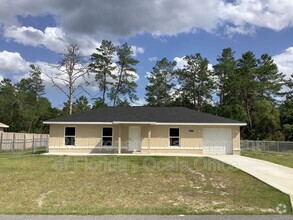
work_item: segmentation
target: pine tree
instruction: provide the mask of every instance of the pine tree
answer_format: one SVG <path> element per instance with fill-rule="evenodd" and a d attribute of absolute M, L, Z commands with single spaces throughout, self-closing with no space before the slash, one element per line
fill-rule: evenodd
<path fill-rule="evenodd" d="M 213 66 L 214 72 L 215 77 L 216 75 L 216 84 L 217 94 L 219 98 L 219 107 L 221 107 L 231 102 L 231 98 L 232 98 L 234 94 L 233 87 L 234 87 L 233 80 L 235 77 L 236 62 L 234 57 L 234 53 L 236 53 L 230 48 L 224 48 L 221 55 L 217 59 L 217 64 Z"/>
<path fill-rule="evenodd" d="M 30 71 L 29 76 L 30 77 L 21 79 L 21 80 L 16 86 L 18 90 L 18 93 L 22 100 L 23 112 L 22 110 L 23 118 L 23 122 L 25 127 L 25 131 L 29 133 L 36 127 L 39 122 L 39 118 L 42 113 L 42 111 L 46 111 L 49 109 L 44 109 L 43 106 L 40 106 L 40 101 L 42 97 L 45 93 L 45 87 L 43 83 L 43 81 L 41 77 L 41 70 L 38 66 L 32 65 L 30 65 Z M 44 102 L 44 100 L 41 101 Z"/>
<path fill-rule="evenodd" d="M 146 100 L 149 106 L 169 106 L 173 98 L 171 93 L 173 89 L 173 93 L 174 91 L 174 87 L 175 85 L 173 81 L 174 79 L 174 67 L 176 66 L 176 62 L 174 61 L 169 61 L 166 57 L 161 60 L 156 62 L 156 64 L 153 68 L 152 72 L 147 76 L 148 82 L 149 80 L 149 85 L 146 86 Z"/>
<path fill-rule="evenodd" d="M 113 106 L 116 106 L 123 102 L 124 102 L 125 98 L 128 102 L 133 102 L 137 100 L 138 100 L 138 98 L 136 94 L 137 83 L 136 82 L 137 77 L 136 76 L 136 71 L 135 66 L 140 62 L 132 57 L 133 53 L 130 46 L 126 43 L 116 48 L 118 59 L 117 63 L 116 61 L 118 75 L 117 78 L 113 84 L 113 85 L 110 92 L 109 97 L 113 102 Z M 128 98 L 124 97 L 127 96 Z"/>
<path fill-rule="evenodd" d="M 258 88 L 258 82 L 256 82 L 256 73 L 258 65 L 257 60 L 254 55 L 251 51 L 247 51 L 249 52 L 244 53 L 241 58 L 237 60 L 237 80 L 233 81 L 238 90 L 239 91 L 235 91 L 235 96 L 236 100 L 238 100 L 245 110 L 248 124 L 248 128 L 250 132 L 251 131 L 253 126 L 252 121 L 252 111 L 253 105 L 256 100 L 256 92 Z"/>
<path fill-rule="evenodd" d="M 89 66 L 89 71 L 95 73 L 95 80 L 98 84 L 98 88 L 102 91 L 102 105 L 105 106 L 107 92 L 113 83 L 116 78 L 115 74 L 114 73 L 115 67 L 113 64 L 113 59 L 115 55 L 115 47 L 112 42 L 107 40 L 103 40 L 99 48 L 96 48 L 97 52 L 92 54 L 90 59 L 92 63 Z"/>
<path fill-rule="evenodd" d="M 193 109 L 202 110 L 207 103 L 211 101 L 212 96 L 211 96 L 213 88 L 213 83 L 212 72 L 208 70 L 208 65 L 209 63 L 207 59 L 203 57 L 198 53 L 194 55 L 185 56 L 184 59 L 186 62 L 186 64 L 182 70 L 178 72 L 178 80 L 180 85 L 179 92 L 184 96 L 188 98 L 193 105 Z"/>
<path fill-rule="evenodd" d="M 280 92 L 285 82 L 284 78 L 284 74 L 279 72 L 277 66 L 274 62 L 272 58 L 267 54 L 263 54 L 259 60 L 258 61 L 258 67 L 256 73 L 256 80 L 259 84 L 257 93 L 260 97 L 273 101 L 275 104 L 277 101 L 277 97 L 282 95 L 281 94 Z"/>

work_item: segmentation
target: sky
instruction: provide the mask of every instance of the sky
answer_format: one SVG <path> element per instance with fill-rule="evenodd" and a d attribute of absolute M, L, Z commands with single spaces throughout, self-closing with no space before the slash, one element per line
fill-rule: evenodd
<path fill-rule="evenodd" d="M 50 71 L 49 65 L 57 63 L 60 58 L 60 53 L 71 43 L 77 43 L 85 56 L 92 54 L 103 39 L 110 39 L 117 45 L 127 42 L 132 48 L 133 56 L 140 61 L 137 67 L 137 93 L 140 98 L 134 105 L 140 105 L 145 104 L 145 87 L 147 83 L 146 74 L 151 71 L 157 60 L 167 57 L 168 59 L 177 61 L 178 68 L 184 66 L 183 56 L 198 53 L 209 60 L 211 66 L 216 64 L 216 60 L 224 48 L 231 47 L 235 52 L 235 57 L 240 58 L 241 54 L 247 51 L 253 51 L 258 58 L 262 53 L 267 53 L 272 56 L 280 71 L 289 78 L 293 70 L 293 0 L 287 0 L 148 0 L 89 0 L 85 1 L 75 0 L 0 0 L 0 79 L 9 78 L 16 83 L 22 78 L 28 76 L 29 64 L 39 65 L 45 71 Z M 49 79 L 42 75 L 46 86 L 46 95 L 55 107 L 61 107 L 66 97 L 51 84 Z M 100 93 L 94 88 L 88 88 L 93 97 L 97 97 Z"/>

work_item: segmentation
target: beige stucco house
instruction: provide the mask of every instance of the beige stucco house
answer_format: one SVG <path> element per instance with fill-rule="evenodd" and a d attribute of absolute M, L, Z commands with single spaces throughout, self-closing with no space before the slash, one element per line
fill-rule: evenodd
<path fill-rule="evenodd" d="M 216 154 L 240 154 L 240 126 L 245 126 L 246 124 L 241 122 L 181 107 L 105 107 L 86 112 L 74 114 L 66 117 L 49 120 L 44 122 L 44 124 L 50 124 L 49 153 L 99 153 L 103 152 L 108 153 L 165 153 Z"/>
<path fill-rule="evenodd" d="M 3 132 L 5 128 L 9 128 L 9 126 L 0 122 L 0 132 Z"/>

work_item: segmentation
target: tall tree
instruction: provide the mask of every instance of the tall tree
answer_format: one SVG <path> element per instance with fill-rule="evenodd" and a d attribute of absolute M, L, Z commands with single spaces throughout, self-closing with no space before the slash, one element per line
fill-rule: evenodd
<path fill-rule="evenodd" d="M 209 63 L 207 59 L 202 57 L 198 52 L 194 55 L 185 56 L 184 59 L 186 62 L 186 64 L 182 70 L 178 72 L 178 78 L 180 86 L 179 90 L 181 94 L 184 94 L 190 101 L 193 105 L 193 109 L 200 110 L 211 100 L 212 95 L 211 97 L 213 86 L 212 72 L 208 70 L 208 65 Z"/>
<path fill-rule="evenodd" d="M 34 126 L 34 124 L 38 123 L 39 118 L 41 111 L 40 113 L 40 108 L 39 101 L 45 93 L 45 87 L 43 83 L 43 81 L 41 77 L 41 69 L 37 66 L 34 65 L 30 65 L 30 71 L 29 76 L 30 77 L 21 79 L 21 80 L 16 86 L 18 90 L 19 95 L 22 96 L 22 101 L 23 111 L 22 111 L 24 118 L 25 121 L 27 121 L 26 130 L 29 134 L 31 132 Z"/>
<path fill-rule="evenodd" d="M 286 140 L 291 141 L 293 141 L 293 99 L 286 99 L 282 105 L 280 107 L 280 117 L 282 129 Z"/>
<path fill-rule="evenodd" d="M 52 71 L 51 74 L 45 73 L 51 80 L 54 86 L 58 88 L 67 98 L 69 105 L 69 114 L 71 115 L 73 111 L 73 102 L 74 98 L 78 95 L 77 92 L 79 89 L 84 91 L 84 86 L 88 84 L 87 79 L 88 74 L 87 70 L 87 66 L 84 64 L 84 60 L 81 52 L 77 44 L 69 44 L 66 49 L 61 55 L 61 59 L 57 65 L 51 66 L 58 71 Z"/>
<path fill-rule="evenodd" d="M 280 114 L 280 118 L 282 130 L 284 134 L 285 138 L 285 140 L 289 141 L 293 141 L 293 103 L 292 90 L 290 90 L 290 88 L 292 89 L 293 87 L 292 87 L 293 84 L 287 86 L 290 86 L 289 89 L 288 93 L 286 96 L 286 98 L 279 108 Z M 292 78 L 291 79 L 292 81 Z"/>
<path fill-rule="evenodd" d="M 258 90 L 257 92 L 260 97 L 273 101 L 275 104 L 277 101 L 277 97 L 278 97 L 282 96 L 280 92 L 283 86 L 285 81 L 284 78 L 284 74 L 278 71 L 278 68 L 271 57 L 267 54 L 262 54 L 260 59 L 258 61 L 258 67 L 256 73 L 256 80 L 258 83 Z"/>
<path fill-rule="evenodd" d="M 284 96 L 285 96 L 287 100 L 288 99 L 293 99 L 293 72 L 290 77 L 288 78 L 290 79 L 285 79 L 284 81 L 285 91 L 280 94 Z"/>
<path fill-rule="evenodd" d="M 30 77 L 21 79 L 19 83 L 17 85 L 18 89 L 19 89 L 24 92 L 31 94 L 35 102 L 36 101 L 41 97 L 41 96 L 45 94 L 45 87 L 43 83 L 43 79 L 41 77 L 41 70 L 38 66 L 31 64 L 30 67 L 29 76 Z"/>
<path fill-rule="evenodd" d="M 22 121 L 22 103 L 20 98 L 18 95 L 17 89 L 15 87 L 12 83 L 10 79 L 3 79 L 0 84 L 0 121 L 4 123 L 10 125 L 9 130 L 12 131 L 18 132 L 23 130 Z"/>
<path fill-rule="evenodd" d="M 136 93 L 137 84 L 135 80 L 137 79 L 136 74 L 136 70 L 135 66 L 139 63 L 139 61 L 133 58 L 133 53 L 130 46 L 126 43 L 116 48 L 117 52 L 118 60 L 116 63 L 117 69 L 117 74 L 118 74 L 117 78 L 113 84 L 109 97 L 113 102 L 113 106 L 119 105 L 120 102 L 124 102 L 125 96 L 128 96 L 128 101 L 131 102 L 138 100 Z"/>
<path fill-rule="evenodd" d="M 252 130 L 250 136 L 251 139 L 264 140 L 282 140 L 283 136 L 280 132 L 280 115 L 278 109 L 276 109 L 272 102 L 268 100 L 264 99 L 258 99 L 254 104 L 252 114 L 253 129 Z"/>
<path fill-rule="evenodd" d="M 102 104 L 105 105 L 106 94 L 109 88 L 113 83 L 116 78 L 114 71 L 116 67 L 113 64 L 113 57 L 114 59 L 116 49 L 112 42 L 107 40 L 103 40 L 99 48 L 96 48 L 97 52 L 92 54 L 90 59 L 92 63 L 88 66 L 90 71 L 95 73 L 95 80 L 98 84 L 98 88 L 102 91 Z"/>
<path fill-rule="evenodd" d="M 238 80 L 234 82 L 237 85 L 238 89 L 235 94 L 236 98 L 244 108 L 245 110 L 248 124 L 248 128 L 250 132 L 251 131 L 253 126 L 252 119 L 252 111 L 253 105 L 256 100 L 256 92 L 258 88 L 258 83 L 256 80 L 256 73 L 258 65 L 257 60 L 254 55 L 251 51 L 247 51 L 249 52 L 244 53 L 241 58 L 237 61 L 237 75 Z"/>
<path fill-rule="evenodd" d="M 213 66 L 214 70 L 214 74 L 216 77 L 216 84 L 217 94 L 219 98 L 219 106 L 221 107 L 227 104 L 233 96 L 233 91 L 232 87 L 234 86 L 233 79 L 235 78 L 236 62 L 234 55 L 235 52 L 230 48 L 224 48 L 221 55 L 217 59 L 217 64 Z"/>
<path fill-rule="evenodd" d="M 174 81 L 174 67 L 176 66 L 176 62 L 174 61 L 169 61 L 166 57 L 161 60 L 156 62 L 156 64 L 153 68 L 152 72 L 147 76 L 148 82 L 149 80 L 149 85 L 146 86 L 146 100 L 149 106 L 166 106 L 170 105 L 171 102 L 173 97 L 172 97 L 171 93 L 174 88 L 175 85 L 173 81 Z"/>

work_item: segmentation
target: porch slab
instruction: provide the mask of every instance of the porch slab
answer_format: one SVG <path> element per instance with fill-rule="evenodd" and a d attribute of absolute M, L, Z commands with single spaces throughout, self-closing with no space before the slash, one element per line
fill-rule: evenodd
<path fill-rule="evenodd" d="M 181 153 L 173 154 L 167 153 L 169 154 L 157 153 L 124 153 L 120 154 L 114 153 L 63 153 L 59 152 L 61 153 L 44 153 L 40 155 L 49 156 L 168 156 L 172 157 L 176 156 L 185 157 L 206 157 L 206 155 L 198 154 L 185 154 Z"/>

